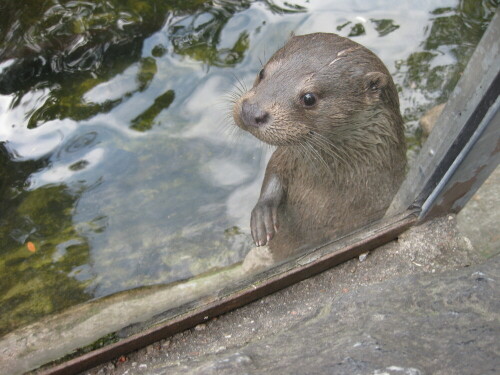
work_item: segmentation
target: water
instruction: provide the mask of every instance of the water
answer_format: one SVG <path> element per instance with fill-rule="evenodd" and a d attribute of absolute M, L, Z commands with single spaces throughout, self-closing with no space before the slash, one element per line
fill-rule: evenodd
<path fill-rule="evenodd" d="M 240 261 L 250 248 L 249 216 L 258 196 L 268 150 L 251 137 L 232 134 L 231 120 L 226 117 L 231 107 L 227 95 L 241 82 L 249 86 L 262 65 L 293 31 L 298 34 L 320 31 L 339 33 L 369 47 L 384 60 L 397 83 L 406 124 L 410 159 L 418 150 L 422 139 L 416 122 L 426 109 L 447 99 L 499 3 L 495 1 L 458 1 L 422 2 L 382 0 L 374 2 L 348 1 L 159 1 L 26 1 L 0 3 L 0 133 L 0 335 L 42 317 L 81 302 L 144 285 L 173 282 Z"/>

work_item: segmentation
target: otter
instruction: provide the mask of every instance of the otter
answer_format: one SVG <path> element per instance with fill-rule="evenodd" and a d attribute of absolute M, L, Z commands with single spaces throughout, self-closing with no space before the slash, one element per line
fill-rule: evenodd
<path fill-rule="evenodd" d="M 386 67 L 374 53 L 352 40 L 331 33 L 315 33 L 301 36 L 292 36 L 285 45 L 274 54 L 257 75 L 252 88 L 234 102 L 233 115 L 236 125 L 266 143 L 277 147 L 268 162 L 259 198 L 251 214 L 251 235 L 257 247 L 267 245 L 274 261 L 282 260 L 308 247 L 316 246 L 366 225 L 383 216 L 404 177 L 406 164 L 406 146 L 397 90 Z"/>

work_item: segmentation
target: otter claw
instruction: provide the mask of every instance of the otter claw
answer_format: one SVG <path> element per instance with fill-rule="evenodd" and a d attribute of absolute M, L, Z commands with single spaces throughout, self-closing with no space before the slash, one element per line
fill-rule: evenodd
<path fill-rule="evenodd" d="M 277 210 L 274 206 L 264 203 L 258 203 L 255 207 L 252 212 L 251 219 L 251 227 L 252 237 L 256 246 L 260 247 L 265 245 L 269 243 L 274 236 L 277 230 Z"/>

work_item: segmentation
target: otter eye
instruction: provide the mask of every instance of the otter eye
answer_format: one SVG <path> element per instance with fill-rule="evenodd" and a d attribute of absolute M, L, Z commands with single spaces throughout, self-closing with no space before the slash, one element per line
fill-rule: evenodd
<path fill-rule="evenodd" d="M 315 95 L 311 93 L 306 93 L 301 98 L 304 105 L 309 107 L 314 105 L 315 104 L 317 100 Z"/>
<path fill-rule="evenodd" d="M 259 73 L 259 79 L 260 81 L 264 79 L 264 69 L 261 69 Z"/>

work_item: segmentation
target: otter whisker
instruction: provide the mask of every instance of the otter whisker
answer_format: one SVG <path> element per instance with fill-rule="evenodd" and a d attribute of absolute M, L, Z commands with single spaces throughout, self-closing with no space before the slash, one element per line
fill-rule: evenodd
<path fill-rule="evenodd" d="M 307 160 L 307 162 L 312 163 L 314 166 L 314 159 L 310 154 L 309 150 L 307 148 L 304 144 L 299 143 L 297 146 L 300 150 L 299 150 L 300 152 L 301 150 L 299 159 L 302 158 L 308 159 Z"/>
<path fill-rule="evenodd" d="M 309 163 L 306 165 L 312 169 L 311 172 L 313 174 L 319 174 L 323 171 L 327 173 L 331 169 L 323 158 L 316 154 L 314 148 L 310 145 L 306 143 L 299 143 L 298 146 L 303 152 L 301 155 L 305 157 Z"/>
<path fill-rule="evenodd" d="M 341 156 L 342 151 L 332 142 L 327 138 L 320 134 L 315 132 L 314 131 L 310 138 L 313 143 L 323 151 L 335 159 L 343 163 L 347 166 L 349 166 L 349 162 Z"/>
<path fill-rule="evenodd" d="M 301 145 L 304 145 L 306 150 L 308 150 L 312 157 L 320 162 L 322 166 L 324 166 L 326 171 L 330 172 L 331 170 L 331 166 L 329 166 L 325 159 L 321 156 L 320 152 L 312 145 L 311 144 L 306 142 L 307 143 L 301 143 Z"/>
<path fill-rule="evenodd" d="M 240 95 L 240 96 L 246 92 L 248 91 L 246 84 L 236 76 L 235 77 L 235 78 L 239 86 L 234 85 L 236 86 L 235 87 Z"/>
<path fill-rule="evenodd" d="M 235 84 L 233 85 L 233 89 L 226 94 L 226 95 L 231 97 L 237 99 L 242 96 L 245 92 L 243 88 L 239 87 Z"/>
<path fill-rule="evenodd" d="M 219 131 L 229 135 L 231 136 L 233 134 L 238 132 L 238 128 L 233 125 L 231 120 L 233 119 L 229 116 L 229 113 L 226 113 L 223 118 L 222 120 L 218 125 Z"/>

